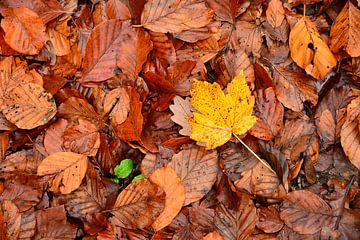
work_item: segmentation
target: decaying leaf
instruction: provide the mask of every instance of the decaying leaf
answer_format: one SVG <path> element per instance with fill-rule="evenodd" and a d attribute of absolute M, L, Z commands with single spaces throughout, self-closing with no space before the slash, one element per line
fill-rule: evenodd
<path fill-rule="evenodd" d="M 360 57 L 360 44 L 358 40 L 360 37 L 360 31 L 358 27 L 360 23 L 360 11 L 351 1 L 347 1 L 347 2 L 335 20 L 331 28 L 330 37 L 330 44 L 332 52 L 338 52 L 342 48 L 352 57 Z"/>
<path fill-rule="evenodd" d="M 315 25 L 308 17 L 305 16 L 300 19 L 292 29 L 290 33 L 289 40 L 290 50 L 292 59 L 302 68 L 309 74 L 315 78 L 321 80 L 337 65 L 337 61 L 331 52 L 329 48 L 320 35 Z"/>
<path fill-rule="evenodd" d="M 236 76 L 231 83 L 228 84 L 226 96 L 217 83 L 212 84 L 195 80 L 191 92 L 191 105 L 199 112 L 194 112 L 194 117 L 189 120 L 192 127 L 192 132 L 190 137 L 195 140 L 206 144 L 206 149 L 212 149 L 225 143 L 231 138 L 232 134 L 241 135 L 243 134 L 253 126 L 256 121 L 256 117 L 251 115 L 254 104 L 254 98 L 251 94 L 243 72 L 241 72 L 240 75 Z"/>
<path fill-rule="evenodd" d="M 11 90 L 6 97 L 2 106 L 1 107 L 2 112 L 8 120 L 14 124 L 18 127 L 24 129 L 31 129 L 36 127 L 42 125 L 46 124 L 56 113 L 56 105 L 54 100 L 51 94 L 46 92 L 40 85 L 35 84 L 31 83 L 22 84 Z"/>
<path fill-rule="evenodd" d="M 176 172 L 180 178 L 185 188 L 185 200 L 184 205 L 187 205 L 200 199 L 210 190 L 216 179 L 217 174 L 218 170 L 217 161 L 217 155 L 215 151 L 208 152 L 203 149 L 199 147 L 190 147 L 189 149 L 185 149 L 176 154 L 172 158 L 172 160 L 169 164 Z"/>
<path fill-rule="evenodd" d="M 4 29 L 5 35 L 4 39 L 13 49 L 19 52 L 30 55 L 38 54 L 40 50 L 43 46 L 45 42 L 46 37 L 45 32 L 45 26 L 42 20 L 36 13 L 29 9 L 24 7 L 18 8 L 8 8 L 1 14 L 5 17 L 1 22 L 1 27 Z"/>
<path fill-rule="evenodd" d="M 141 23 L 144 27 L 149 29 L 155 32 L 160 32 L 165 33 L 169 32 L 173 33 L 177 33 L 193 28 L 198 28 L 204 26 L 210 22 L 213 14 L 211 10 L 207 8 L 204 1 L 184 0 L 186 1 L 172 0 L 168 1 L 162 0 L 150 0 L 146 2 L 141 18 Z"/>
<path fill-rule="evenodd" d="M 47 157 L 42 161 L 37 170 L 37 175 L 40 176 L 55 174 L 52 184 L 51 189 L 54 191 L 60 189 L 61 193 L 67 194 L 73 191 L 79 187 L 85 175 L 87 168 L 88 161 L 87 156 L 71 152 L 57 152 Z M 60 182 L 62 184 L 60 187 Z"/>
<path fill-rule="evenodd" d="M 285 11 L 282 5 L 282 1 L 280 0 L 271 0 L 266 11 L 266 17 L 271 26 L 275 28 L 281 26 L 283 19 L 284 21 L 285 15 Z"/>
<path fill-rule="evenodd" d="M 123 227 L 128 227 L 141 228 L 149 226 L 153 223 L 164 209 L 165 199 L 165 194 L 161 186 L 158 186 L 150 181 L 146 179 L 142 179 L 131 184 L 120 193 L 112 210 L 113 216 L 119 220 Z"/>
<path fill-rule="evenodd" d="M 149 176 L 149 180 L 157 185 L 163 189 L 166 195 L 165 200 L 165 207 L 162 213 L 156 219 L 152 224 L 152 228 L 156 231 L 158 231 L 162 229 L 171 223 L 171 222 L 176 216 L 180 211 L 184 203 L 185 199 L 185 193 L 186 191 L 180 179 L 177 175 L 174 169 L 170 165 L 166 165 L 163 167 L 158 169 Z"/>

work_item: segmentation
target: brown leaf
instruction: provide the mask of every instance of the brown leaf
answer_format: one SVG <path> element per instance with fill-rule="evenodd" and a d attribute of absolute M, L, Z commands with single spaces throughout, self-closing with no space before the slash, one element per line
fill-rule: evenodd
<path fill-rule="evenodd" d="M 360 24 L 360 11 L 351 1 L 347 1 L 347 2 L 335 20 L 331 28 L 330 37 L 330 47 L 333 52 L 338 52 L 342 48 L 352 57 L 360 57 L 360 45 L 358 41 L 360 38 L 360 32 L 358 27 Z"/>
<path fill-rule="evenodd" d="M 142 104 L 139 93 L 133 88 L 127 88 L 127 92 L 130 97 L 130 111 L 127 118 L 122 124 L 118 124 L 114 126 L 115 130 L 118 135 L 122 140 L 130 142 L 133 141 L 139 141 L 141 137 L 141 133 L 143 128 L 143 117 L 141 112 Z"/>
<path fill-rule="evenodd" d="M 274 137 L 281 133 L 283 126 L 284 109 L 282 105 L 276 98 L 273 88 L 268 88 L 264 90 L 258 90 L 256 93 L 255 103 L 256 101 L 255 110 L 255 114 L 257 117 L 257 121 L 255 125 L 250 129 L 249 133 L 254 136 L 263 140 L 270 140 Z"/>
<path fill-rule="evenodd" d="M 282 198 L 285 191 L 284 187 L 281 185 L 277 175 L 272 172 L 262 164 L 259 161 L 252 169 L 244 171 L 241 178 L 233 183 L 239 189 L 243 189 L 251 194 L 258 195 L 263 197 L 272 198 Z"/>
<path fill-rule="evenodd" d="M 104 81 L 114 76 L 116 67 L 118 67 L 133 80 L 137 76 L 146 60 L 148 54 L 152 48 L 152 44 L 149 35 L 141 29 L 132 29 L 130 21 L 113 20 L 109 20 L 100 24 L 94 28 L 90 35 L 86 46 L 82 72 L 83 76 L 80 82 L 85 85 L 92 86 L 96 83 Z M 106 35 L 106 40 L 101 37 Z"/>
<path fill-rule="evenodd" d="M 171 118 L 171 120 L 181 126 L 183 128 L 178 132 L 182 135 L 186 136 L 190 136 L 191 132 L 191 126 L 187 120 L 193 117 L 193 108 L 190 103 L 188 98 L 184 99 L 179 96 L 175 96 L 173 100 L 174 104 L 169 106 L 169 108 L 172 112 L 174 114 Z"/>
<path fill-rule="evenodd" d="M 7 150 L 9 146 L 9 138 L 8 134 L 4 133 L 0 134 L 0 162 L 2 162 L 4 160 Z"/>
<path fill-rule="evenodd" d="M 303 103 L 306 101 L 310 101 L 313 105 L 317 105 L 318 98 L 317 93 L 314 82 L 306 75 L 302 73 L 280 67 L 274 66 L 274 73 L 275 91 L 276 95 L 279 100 L 284 106 L 293 110 L 294 111 L 299 111 L 303 110 Z"/>
<path fill-rule="evenodd" d="M 52 182 L 52 191 L 60 189 L 61 193 L 66 194 L 70 193 L 75 190 L 79 187 L 85 175 L 87 168 L 88 161 L 87 156 L 71 152 L 57 152 L 45 158 L 38 167 L 37 172 L 37 176 L 43 176 L 53 174 L 55 174 L 55 177 Z M 60 182 L 62 182 L 63 186 L 59 186 Z"/>
<path fill-rule="evenodd" d="M 19 210 L 15 204 L 8 200 L 4 200 L 1 205 L 1 207 L 3 211 L 4 216 L 4 220 L 6 227 L 5 239 L 18 239 L 20 232 L 21 221 L 22 215 L 19 211 Z"/>
<path fill-rule="evenodd" d="M 7 44 L 9 44 L 12 48 L 18 52 L 25 54 L 32 55 L 38 54 L 40 50 L 43 46 L 45 42 L 46 38 L 45 31 L 45 27 L 43 22 L 37 14 L 31 10 L 27 8 L 22 7 L 20 8 L 8 8 L 2 12 L 4 18 L 1 22 L 1 26 L 5 32 L 5 36 L 4 38 Z M 18 30 L 14 32 L 14 28 Z"/>
<path fill-rule="evenodd" d="M 216 16 L 220 18 L 222 21 L 226 21 L 233 24 L 235 20 L 235 18 L 237 14 L 238 2 L 240 1 L 234 0 L 207 0 L 207 2 L 210 8 L 212 8 L 214 11 Z"/>
<path fill-rule="evenodd" d="M 221 26 L 221 22 L 219 21 L 213 21 L 211 22 L 205 26 L 198 28 L 194 28 L 180 32 L 181 33 L 175 33 L 174 36 L 176 38 L 189 43 L 196 43 L 197 41 L 204 40 L 210 37 L 215 36 L 220 36 L 219 29 Z"/>
<path fill-rule="evenodd" d="M 37 165 L 38 163 L 34 161 L 34 159 L 29 156 L 27 156 L 27 152 L 24 150 L 22 150 L 6 156 L 5 160 L 0 162 L 0 172 L 2 176 L 6 179 L 9 177 L 16 175 L 20 172 L 29 174 L 34 173 L 36 173 Z"/>
<path fill-rule="evenodd" d="M 279 231 L 283 228 L 284 224 L 284 222 L 280 219 L 280 215 L 278 209 L 277 210 L 274 206 L 271 206 L 267 207 L 261 207 L 257 209 L 258 219 L 256 225 L 256 227 L 260 229 L 266 233 L 274 233 Z"/>
<path fill-rule="evenodd" d="M 166 195 L 165 202 L 165 207 L 163 211 L 157 219 L 153 222 L 152 227 L 155 231 L 158 231 L 169 225 L 174 218 L 180 211 L 184 203 L 185 199 L 185 190 L 184 186 L 181 181 L 181 180 L 177 175 L 174 169 L 170 165 L 166 165 L 163 167 L 158 169 L 149 176 L 149 180 L 157 185 L 164 190 Z"/>
<path fill-rule="evenodd" d="M 46 92 L 40 85 L 35 84 L 31 83 L 22 84 L 11 90 L 8 95 L 5 99 L 1 109 L 3 113 L 7 119 L 18 127 L 24 129 L 31 129 L 47 123 L 56 113 L 56 105 L 54 100 L 51 94 Z"/>
<path fill-rule="evenodd" d="M 216 179 L 218 171 L 217 160 L 217 155 L 215 151 L 207 152 L 204 148 L 193 146 L 183 150 L 178 153 L 172 156 L 172 160 L 169 164 L 176 172 L 180 178 L 185 188 L 185 200 L 184 205 L 187 205 L 196 201 L 200 199 L 208 192 L 209 192 Z"/>
<path fill-rule="evenodd" d="M 68 151 L 77 153 L 89 156 L 95 156 L 100 146 L 100 135 L 96 126 L 92 123 L 86 120 L 80 118 L 77 125 L 70 126 L 64 131 L 62 136 L 64 140 L 63 145 Z"/>
<path fill-rule="evenodd" d="M 120 193 L 112 210 L 115 218 L 117 218 L 122 225 L 124 227 L 143 228 L 151 225 L 164 209 L 165 197 L 164 192 L 160 186 L 158 186 L 150 181 L 145 179 L 134 182 L 131 184 Z"/>
<path fill-rule="evenodd" d="M 114 125 L 122 124 L 126 119 L 130 110 L 130 99 L 128 94 L 124 88 L 119 87 L 119 88 L 114 89 L 108 93 L 106 95 L 104 99 L 104 114 L 109 114 L 111 120 L 111 124 Z"/>
<path fill-rule="evenodd" d="M 236 24 L 236 31 L 234 34 L 235 39 L 240 48 L 245 50 L 245 51 L 248 55 L 251 53 L 256 57 L 260 57 L 260 50 L 262 43 L 262 35 L 263 35 L 260 27 L 255 24 L 252 23 L 247 21 L 237 21 Z"/>
<path fill-rule="evenodd" d="M 360 170 L 360 131 L 359 127 L 360 123 L 359 119 L 360 113 L 360 97 L 355 99 L 348 105 L 347 110 L 346 118 L 341 130 L 341 144 L 347 157 L 348 157 L 352 164 L 356 166 Z"/>
<path fill-rule="evenodd" d="M 309 74 L 315 78 L 321 80 L 337 65 L 337 61 L 331 52 L 327 45 L 321 37 L 315 25 L 308 17 L 304 16 L 295 25 L 290 32 L 289 41 L 291 56 L 294 61 Z"/>
<path fill-rule="evenodd" d="M 241 194 L 241 198 L 237 200 L 236 206 L 234 206 L 234 209 L 230 209 L 221 204 L 217 206 L 214 220 L 217 230 L 222 236 L 224 240 L 244 240 L 249 238 L 255 228 L 256 220 L 256 209 L 252 201 L 249 196 L 245 194 Z"/>
<path fill-rule="evenodd" d="M 131 19 L 131 15 L 129 10 L 127 6 L 120 0 L 109 0 L 106 4 L 106 9 L 107 17 L 110 19 L 115 19 L 126 20 Z"/>
<path fill-rule="evenodd" d="M 61 118 L 50 126 L 46 131 L 44 135 L 44 146 L 48 154 L 52 154 L 56 152 L 62 152 L 66 150 L 63 146 L 64 139 L 63 138 L 64 131 L 66 130 L 68 124 L 67 120 Z"/>
<path fill-rule="evenodd" d="M 46 209 L 41 209 L 36 217 L 37 227 L 37 233 L 35 239 L 58 239 L 71 240 L 75 239 L 77 228 L 73 225 L 68 224 L 66 220 L 66 214 L 65 210 L 64 205 L 55 207 L 51 207 Z"/>
<path fill-rule="evenodd" d="M 218 232 L 214 231 L 209 233 L 204 237 L 203 236 L 202 240 L 222 240 L 224 239 Z"/>
<path fill-rule="evenodd" d="M 336 218 L 332 214 L 331 209 L 329 205 L 322 199 L 317 195 L 307 190 L 299 190 L 292 192 L 288 193 L 281 207 L 281 211 L 280 216 L 282 220 L 284 220 L 285 224 L 291 228 L 295 231 L 301 234 L 312 234 L 316 233 L 321 230 L 322 227 L 327 226 L 331 226 Z"/>
<path fill-rule="evenodd" d="M 285 15 L 285 11 L 282 4 L 282 1 L 278 0 L 271 0 L 266 10 L 266 18 L 270 25 L 275 28 L 281 26 L 283 19 L 284 21 Z"/>
<path fill-rule="evenodd" d="M 54 28 L 48 28 L 47 31 L 48 37 L 52 45 L 54 54 L 57 56 L 63 56 L 67 55 L 71 53 L 71 47 L 69 39 L 68 40 L 70 33 L 70 29 L 68 25 L 68 21 L 64 20 L 56 25 Z"/>
<path fill-rule="evenodd" d="M 6 4 L 13 8 L 17 8 L 24 7 L 30 9 L 39 15 L 42 20 L 43 20 L 44 24 L 46 24 L 60 15 L 61 15 L 64 9 L 61 7 L 60 3 L 56 0 L 34 0 L 30 1 L 16 0 L 5 0 Z"/>
<path fill-rule="evenodd" d="M 165 68 L 174 64 L 176 60 L 176 56 L 175 49 L 173 43 L 167 35 L 163 33 L 154 32 L 150 31 L 149 33 L 151 40 L 153 43 L 153 51 L 154 55 L 160 62 Z"/>
<path fill-rule="evenodd" d="M 142 26 L 155 32 L 169 33 L 177 33 L 193 28 L 198 28 L 204 26 L 210 22 L 213 14 L 211 10 L 207 8 L 204 1 L 201 2 L 192 0 L 181 1 L 175 0 L 166 1 L 162 0 L 150 0 L 145 3 L 144 9 L 141 16 L 141 22 Z"/>
<path fill-rule="evenodd" d="M 90 122 L 94 123 L 97 127 L 101 127 L 103 123 L 103 121 L 100 116 L 96 113 L 93 107 L 85 100 L 80 98 L 74 97 L 70 97 L 64 102 L 59 106 L 58 114 L 71 122 L 76 123 L 77 123 L 80 118 L 87 120 Z"/>

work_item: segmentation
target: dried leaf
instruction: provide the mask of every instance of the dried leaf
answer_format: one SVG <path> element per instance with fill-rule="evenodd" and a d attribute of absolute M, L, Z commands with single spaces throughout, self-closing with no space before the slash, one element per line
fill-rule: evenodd
<path fill-rule="evenodd" d="M 210 9 L 206 8 L 205 1 L 198 2 L 200 1 L 188 0 L 184 1 L 174 0 L 167 1 L 163 0 L 150 0 L 145 3 L 144 9 L 141 16 L 141 22 L 142 26 L 155 32 L 169 33 L 177 33 L 193 28 L 198 28 L 207 25 L 211 20 L 213 13 Z"/>
<path fill-rule="evenodd" d="M 3 208 L 4 217 L 4 221 L 6 225 L 7 229 L 6 230 L 6 236 L 4 236 L 8 239 L 18 239 L 20 232 L 21 221 L 22 215 L 19 211 L 19 210 L 15 204 L 8 200 L 4 200 L 1 205 L 2 210 Z"/>
<path fill-rule="evenodd" d="M 4 99 L 4 103 L 1 107 L 2 112 L 8 120 L 14 124 L 18 127 L 24 129 L 31 129 L 47 123 L 56 113 L 56 105 L 54 100 L 51 94 L 46 92 L 40 85 L 35 84 L 31 83 L 22 84 L 13 89 L 9 92 L 7 97 Z"/>
<path fill-rule="evenodd" d="M 42 176 L 51 174 L 55 174 L 52 187 L 53 191 L 59 187 L 60 182 L 62 182 L 62 186 L 60 188 L 61 193 L 66 194 L 70 193 L 75 190 L 79 187 L 85 175 L 87 168 L 88 160 L 86 156 L 84 155 L 71 152 L 57 152 L 47 157 L 42 161 L 37 170 L 38 176 Z"/>
<path fill-rule="evenodd" d="M 293 192 L 288 193 L 281 207 L 281 211 L 280 216 L 282 220 L 284 220 L 285 224 L 291 228 L 295 231 L 301 234 L 313 234 L 321 230 L 321 228 L 325 226 L 329 226 L 334 223 L 335 218 L 332 214 L 330 206 L 322 199 L 317 195 L 307 190 L 298 190 Z"/>
<path fill-rule="evenodd" d="M 260 229 L 266 233 L 274 233 L 279 231 L 283 228 L 284 224 L 284 223 L 280 218 L 280 214 L 278 210 L 274 206 L 270 206 L 268 207 L 261 207 L 257 209 L 258 219 L 256 225 L 256 227 Z"/>
<path fill-rule="evenodd" d="M 266 18 L 270 25 L 275 28 L 281 26 L 283 19 L 284 21 L 285 15 L 285 11 L 282 5 L 282 1 L 278 0 L 271 0 L 266 10 Z"/>
<path fill-rule="evenodd" d="M 106 4 L 106 9 L 107 17 L 110 19 L 115 19 L 126 20 L 131 19 L 131 15 L 129 10 L 127 6 L 120 0 L 109 0 Z"/>
<path fill-rule="evenodd" d="M 180 179 L 177 175 L 174 169 L 170 165 L 166 165 L 163 167 L 158 169 L 149 176 L 149 180 L 157 185 L 163 189 L 166 195 L 165 202 L 165 207 L 163 211 L 160 215 L 152 224 L 152 228 L 156 231 L 158 231 L 169 225 L 176 216 L 180 211 L 184 203 L 185 199 L 185 189 Z"/>
<path fill-rule="evenodd" d="M 174 114 L 171 118 L 171 120 L 181 126 L 183 128 L 178 132 L 182 135 L 186 136 L 190 136 L 191 134 L 191 126 L 188 120 L 193 117 L 193 113 L 192 113 L 194 110 L 191 105 L 189 99 L 184 99 L 179 96 L 175 96 L 173 100 L 174 104 L 169 106 L 169 108 L 172 112 Z"/>
<path fill-rule="evenodd" d="M 106 95 L 104 99 L 104 114 L 109 114 L 111 120 L 111 124 L 115 125 L 122 124 L 126 119 L 130 110 L 130 99 L 128 94 L 125 89 L 121 88 L 116 88 L 111 91 L 107 94 Z"/>
<path fill-rule="evenodd" d="M 326 43 L 322 39 L 315 25 L 308 17 L 305 16 L 300 19 L 292 29 L 290 33 L 289 40 L 290 50 L 292 59 L 302 68 L 309 74 L 315 78 L 321 80 L 337 65 L 337 61 L 329 49 Z"/>
<path fill-rule="evenodd" d="M 256 117 L 251 115 L 254 104 L 254 98 L 251 94 L 243 72 L 241 72 L 240 75 L 236 76 L 231 83 L 228 84 L 226 96 L 217 83 L 211 84 L 206 82 L 194 81 L 191 93 L 191 103 L 198 112 L 194 112 L 194 117 L 189 121 L 192 127 L 192 132 L 190 137 L 195 140 L 206 144 L 206 149 L 212 149 L 225 143 L 231 138 L 232 134 L 241 135 L 251 128 L 256 121 Z"/>
<path fill-rule="evenodd" d="M 70 53 L 71 53 L 71 47 L 70 42 L 66 33 L 65 35 L 61 28 L 62 25 L 66 24 L 66 27 L 68 27 L 67 25 L 67 21 L 63 21 L 63 22 L 60 26 L 60 23 L 56 28 L 52 29 L 53 28 L 48 28 L 47 33 L 54 49 L 54 54 L 57 56 L 64 56 Z M 70 30 L 68 33 L 70 34 Z"/>
<path fill-rule="evenodd" d="M 4 38 L 7 44 L 9 44 L 12 48 L 18 52 L 25 54 L 32 55 L 38 54 L 40 50 L 43 46 L 45 42 L 46 38 L 45 31 L 45 26 L 42 20 L 36 13 L 31 10 L 27 8 L 22 7 L 20 8 L 8 8 L 2 12 L 4 18 L 1 22 L 1 26 L 5 32 L 5 36 Z M 16 31 L 13 31 L 15 27 Z"/>
<path fill-rule="evenodd" d="M 48 154 L 52 154 L 56 152 L 62 152 L 66 150 L 63 146 L 64 139 L 62 137 L 65 130 L 68 124 L 68 121 L 64 119 L 59 119 L 59 120 L 52 124 L 46 131 L 44 137 L 44 146 Z"/>
<path fill-rule="evenodd" d="M 234 36 L 236 40 L 236 42 L 239 46 L 240 48 L 245 50 L 245 51 L 248 55 L 252 53 L 255 57 L 260 57 L 260 51 L 262 43 L 262 32 L 261 27 L 257 25 L 247 21 L 237 21 L 236 24 L 236 31 Z"/>
<path fill-rule="evenodd" d="M 235 18 L 237 14 L 238 1 L 236 0 L 207 0 L 207 2 L 209 5 L 209 7 L 213 9 L 215 13 L 215 15 L 219 17 L 222 21 L 226 21 L 233 24 L 235 20 Z"/>
<path fill-rule="evenodd" d="M 347 2 L 335 20 L 331 28 L 330 37 L 330 47 L 333 52 L 338 52 L 342 48 L 352 57 L 360 57 L 360 45 L 358 39 L 360 39 L 360 32 L 358 28 L 360 24 L 360 11 L 351 1 L 347 1 Z"/>
<path fill-rule="evenodd" d="M 114 217 L 118 219 L 122 225 L 124 227 L 143 228 L 151 225 L 164 209 L 165 197 L 164 191 L 159 187 L 157 185 L 146 179 L 142 179 L 131 184 L 120 193 L 112 210 Z"/>
<path fill-rule="evenodd" d="M 218 171 L 217 160 L 217 155 L 215 151 L 206 152 L 203 148 L 197 147 L 190 147 L 189 149 L 185 149 L 174 155 L 173 154 L 172 160 L 169 164 L 176 172 L 180 178 L 185 188 L 185 200 L 184 205 L 187 205 L 196 201 L 200 199 L 208 192 L 209 192 L 216 179 Z"/>

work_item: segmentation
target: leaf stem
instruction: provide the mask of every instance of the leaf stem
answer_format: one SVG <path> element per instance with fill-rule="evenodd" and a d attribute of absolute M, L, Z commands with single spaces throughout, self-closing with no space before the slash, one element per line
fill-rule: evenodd
<path fill-rule="evenodd" d="M 277 175 L 276 173 L 267 162 L 259 157 L 248 145 L 244 142 L 235 134 L 233 134 L 236 139 L 251 153 L 252 153 L 254 157 L 258 159 L 261 163 L 273 173 L 276 175 Z"/>

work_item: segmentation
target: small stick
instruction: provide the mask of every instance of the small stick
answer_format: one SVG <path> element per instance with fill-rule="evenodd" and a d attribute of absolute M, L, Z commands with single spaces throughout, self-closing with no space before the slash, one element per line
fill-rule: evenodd
<path fill-rule="evenodd" d="M 261 163 L 273 173 L 276 175 L 277 175 L 276 173 L 267 162 L 260 158 L 247 144 L 240 139 L 237 135 L 233 134 L 238 141 L 250 152 L 252 153 L 254 157 L 258 159 Z"/>

